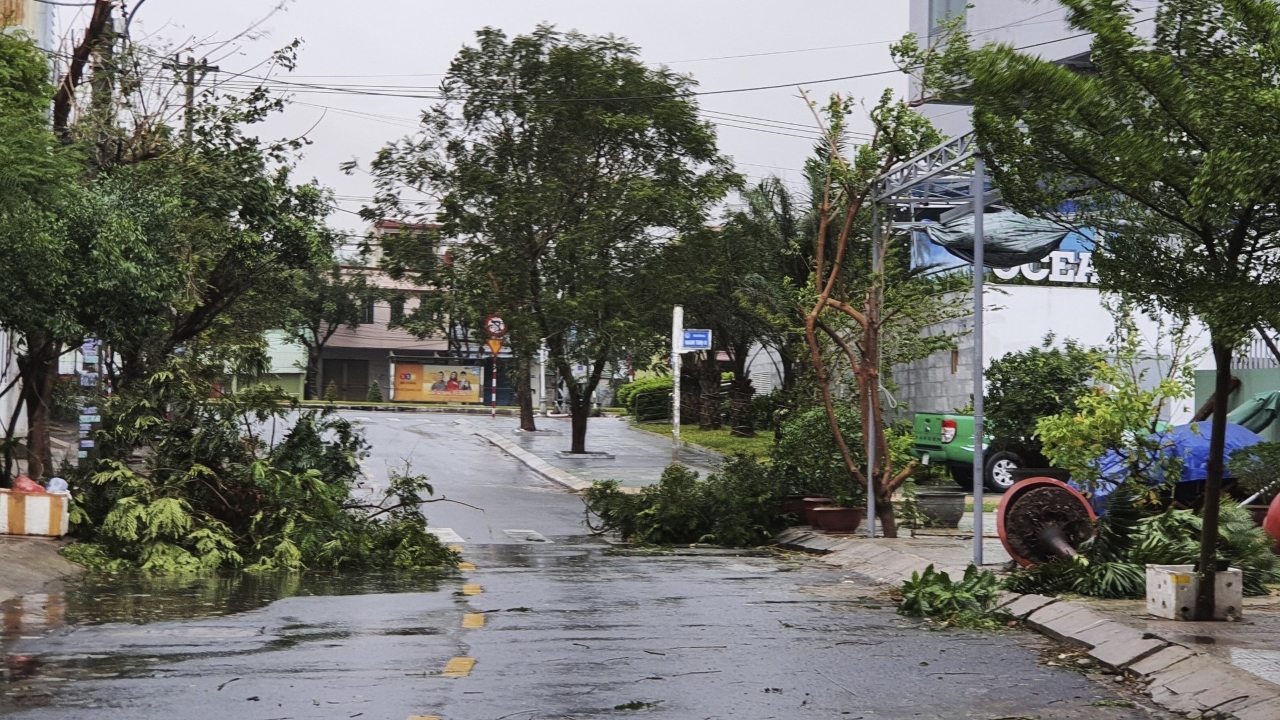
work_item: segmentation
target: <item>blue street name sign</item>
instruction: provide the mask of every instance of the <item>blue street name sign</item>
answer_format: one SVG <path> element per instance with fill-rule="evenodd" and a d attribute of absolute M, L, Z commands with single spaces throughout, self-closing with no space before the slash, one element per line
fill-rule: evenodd
<path fill-rule="evenodd" d="M 683 332 L 683 339 L 682 343 L 684 351 L 709 350 L 711 347 L 712 331 L 707 329 L 685 329 Z"/>

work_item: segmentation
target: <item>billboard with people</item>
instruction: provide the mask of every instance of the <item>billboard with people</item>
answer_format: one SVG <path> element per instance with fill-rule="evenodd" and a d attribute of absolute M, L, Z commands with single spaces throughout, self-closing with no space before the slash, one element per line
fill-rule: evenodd
<path fill-rule="evenodd" d="M 474 403 L 480 403 L 483 380 L 483 368 L 479 366 L 456 366 L 397 363 L 394 366 L 394 401 Z"/>

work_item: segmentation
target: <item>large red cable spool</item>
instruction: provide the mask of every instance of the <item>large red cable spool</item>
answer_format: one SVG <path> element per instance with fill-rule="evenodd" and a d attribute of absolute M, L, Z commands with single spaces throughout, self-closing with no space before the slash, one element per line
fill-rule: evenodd
<path fill-rule="evenodd" d="M 1052 558 L 1073 554 L 1080 544 L 1092 536 L 1097 517 L 1087 499 L 1079 491 L 1060 481 L 1046 476 L 1023 479 L 1004 493 L 997 511 L 997 527 L 1002 544 L 1013 559 L 1022 567 L 1029 567 Z M 1276 521 L 1280 525 L 1280 513 Z"/>
<path fill-rule="evenodd" d="M 1263 529 L 1272 539 L 1275 543 L 1274 549 L 1277 554 L 1280 554 L 1280 493 L 1271 502 L 1267 513 L 1263 522 Z"/>

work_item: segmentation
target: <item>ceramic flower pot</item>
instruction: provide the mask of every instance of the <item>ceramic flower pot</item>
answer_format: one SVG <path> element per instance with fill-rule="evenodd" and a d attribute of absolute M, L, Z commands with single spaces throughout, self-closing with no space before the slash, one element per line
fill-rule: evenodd
<path fill-rule="evenodd" d="M 966 493 L 958 488 L 954 491 L 949 488 L 917 488 L 916 497 L 917 506 L 925 522 L 925 527 L 946 528 L 957 528 L 963 515 L 966 499 Z"/>
<path fill-rule="evenodd" d="M 824 497 L 816 496 L 802 498 L 803 512 L 802 518 L 811 526 L 818 527 L 811 512 L 815 508 L 830 505 L 833 501 L 830 497 Z"/>
<path fill-rule="evenodd" d="M 851 533 L 856 531 L 866 510 L 865 508 L 829 507 L 831 506 L 813 508 L 809 511 L 814 521 L 814 526 L 830 533 Z"/>

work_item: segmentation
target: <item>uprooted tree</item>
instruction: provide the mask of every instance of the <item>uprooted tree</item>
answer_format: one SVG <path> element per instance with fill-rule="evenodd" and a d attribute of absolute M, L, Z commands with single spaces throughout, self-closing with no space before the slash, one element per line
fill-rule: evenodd
<path fill-rule="evenodd" d="M 831 429 L 849 474 L 876 500 L 876 513 L 887 537 L 897 536 L 892 497 L 917 467 L 915 461 L 896 467 L 890 454 L 883 407 L 885 368 L 924 357 L 953 345 L 954 338 L 946 333 L 921 333 L 924 328 L 964 314 L 963 299 L 956 292 L 960 278 L 930 278 L 910 266 L 909 249 L 881 226 L 869 203 L 877 178 L 894 165 L 936 144 L 941 138 L 927 121 L 887 91 L 870 115 L 876 131 L 870 141 L 846 152 L 845 122 L 854 105 L 848 98 L 834 96 L 823 108 L 813 107 L 826 141 L 816 160 L 823 177 L 816 213 L 815 255 L 810 302 L 803 326 Z M 840 429 L 833 390 L 847 370 L 852 377 L 863 433 L 876 458 L 866 474 L 859 466 L 860 448 L 851 448 Z M 845 365 L 831 362 L 830 355 L 843 359 Z"/>

